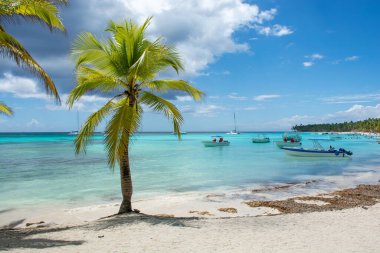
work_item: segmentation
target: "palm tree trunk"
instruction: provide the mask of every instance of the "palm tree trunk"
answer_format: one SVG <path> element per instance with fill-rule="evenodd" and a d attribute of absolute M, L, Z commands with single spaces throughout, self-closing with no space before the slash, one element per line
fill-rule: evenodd
<path fill-rule="evenodd" d="M 128 149 L 129 143 L 127 143 L 126 152 L 122 159 L 122 160 L 120 164 L 121 186 L 121 190 L 123 199 L 119 210 L 119 214 L 125 213 L 132 212 L 131 198 L 132 196 L 133 191 L 131 173 L 130 169 L 129 158 Z"/>

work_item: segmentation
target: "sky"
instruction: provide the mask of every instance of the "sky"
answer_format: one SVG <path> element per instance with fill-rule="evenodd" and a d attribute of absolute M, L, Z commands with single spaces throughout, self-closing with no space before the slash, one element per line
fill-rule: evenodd
<path fill-rule="evenodd" d="M 233 129 L 235 112 L 239 131 L 274 131 L 289 130 L 294 124 L 324 123 L 363 120 L 372 117 L 380 117 L 380 35 L 378 28 L 380 21 L 380 1 L 374 0 L 291 0 L 263 0 L 259 1 L 225 0 L 95 0 L 78 1 L 71 0 L 69 5 L 60 7 L 61 17 L 66 28 L 66 33 L 56 31 L 52 33 L 38 23 L 29 24 L 24 22 L 5 24 L 6 30 L 20 41 L 52 77 L 59 91 L 63 104 L 58 105 L 44 93 L 43 84 L 31 74 L 15 65 L 9 58 L 0 57 L 0 99 L 14 109 L 14 117 L 0 116 L 0 132 L 43 132 L 76 130 L 76 117 L 78 109 L 81 123 L 107 100 L 104 94 L 87 95 L 70 111 L 65 104 L 66 96 L 75 85 L 74 65 L 69 55 L 72 42 L 80 33 L 89 31 L 100 38 L 107 38 L 106 25 L 109 20 L 120 21 L 128 19 L 141 23 L 150 16 L 154 16 L 146 36 L 153 39 L 162 36 L 165 42 L 176 47 L 184 62 L 185 70 L 178 77 L 166 72 L 161 76 L 184 79 L 207 94 L 201 103 L 196 103 L 184 94 L 172 93 L 166 95 L 183 113 L 185 120 L 183 131 L 227 131 Z M 145 111 L 141 131 L 172 131 L 172 124 L 160 114 Z M 99 126 L 98 131 L 104 130 L 105 122 Z"/>

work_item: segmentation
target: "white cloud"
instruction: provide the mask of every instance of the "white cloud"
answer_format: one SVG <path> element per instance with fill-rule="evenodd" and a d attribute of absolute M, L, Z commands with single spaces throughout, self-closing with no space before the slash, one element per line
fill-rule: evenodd
<path fill-rule="evenodd" d="M 100 109 L 102 105 L 104 105 L 107 100 L 109 99 L 95 95 L 83 95 L 80 100 L 74 103 L 72 110 L 78 110 L 84 112 L 94 112 Z M 45 104 L 45 109 L 52 111 L 70 110 L 68 106 L 67 107 L 66 102 L 68 98 L 68 94 L 63 94 L 61 97 L 61 101 L 62 101 L 61 105 L 58 105 L 50 103 L 46 105 Z"/>
<path fill-rule="evenodd" d="M 320 60 L 324 58 L 324 56 L 318 53 L 315 53 L 311 55 L 306 55 L 305 58 L 310 59 L 310 60 L 303 62 L 303 66 L 306 68 L 308 68 L 314 65 L 316 61 Z"/>
<path fill-rule="evenodd" d="M 256 107 L 246 107 L 241 110 L 250 111 L 254 111 L 259 109 Z"/>
<path fill-rule="evenodd" d="M 31 128 L 38 127 L 42 124 L 37 120 L 33 118 L 32 120 L 27 123 L 27 127 Z"/>
<path fill-rule="evenodd" d="M 227 96 L 229 99 L 243 101 L 243 100 L 247 100 L 249 98 L 244 96 L 239 96 L 238 93 L 231 93 Z"/>
<path fill-rule="evenodd" d="M 255 25 L 254 27 L 258 33 L 267 36 L 274 36 L 279 37 L 291 34 L 295 32 L 289 28 L 289 27 L 277 24 L 276 24 L 272 26 L 265 26 Z"/>
<path fill-rule="evenodd" d="M 319 116 L 301 115 L 296 115 L 289 117 L 287 117 L 271 123 L 271 125 L 275 125 L 277 129 L 282 129 L 286 128 L 289 129 L 293 126 L 299 124 L 308 124 L 331 123 L 337 123 L 347 121 L 355 121 L 364 120 L 370 118 L 380 118 L 380 104 L 374 106 L 354 105 L 346 110 L 327 114 Z"/>
<path fill-rule="evenodd" d="M 180 102 L 184 102 L 193 101 L 193 98 L 190 96 L 176 96 L 176 100 Z"/>
<path fill-rule="evenodd" d="M 196 117 L 216 117 L 220 111 L 226 109 L 222 106 L 211 104 L 199 104 L 201 105 L 189 106 L 191 105 L 184 106 L 179 108 L 181 112 L 185 113 L 189 113 Z"/>
<path fill-rule="evenodd" d="M 309 58 L 313 60 L 319 60 L 324 58 L 324 56 L 320 54 L 316 53 L 309 56 L 306 56 L 306 58 Z"/>
<path fill-rule="evenodd" d="M 253 100 L 259 101 L 263 101 L 271 99 L 279 98 L 282 96 L 280 95 L 275 94 L 271 94 L 269 95 L 259 95 L 254 97 Z"/>
<path fill-rule="evenodd" d="M 357 61 L 359 58 L 359 56 L 349 56 L 351 57 L 347 57 L 346 56 L 345 61 Z"/>
<path fill-rule="evenodd" d="M 49 98 L 45 93 L 40 90 L 39 85 L 34 79 L 15 76 L 13 74 L 9 73 L 4 73 L 2 78 L 0 78 L 0 92 L 13 94 L 14 97 L 21 98 L 28 98 L 47 99 Z"/>
<path fill-rule="evenodd" d="M 262 24 L 263 22 L 273 20 L 275 16 L 277 13 L 277 9 L 273 8 L 272 9 L 264 11 L 261 11 L 258 15 L 256 19 L 257 23 Z"/>
<path fill-rule="evenodd" d="M 89 0 L 89 12 L 90 16 L 86 14 L 86 25 L 90 26 L 99 31 L 104 28 L 104 24 L 110 19 L 114 20 L 123 19 L 126 17 L 130 18 L 140 23 L 150 16 L 154 17 L 148 31 L 151 37 L 163 36 L 167 43 L 174 45 L 177 49 L 182 57 L 185 65 L 186 74 L 191 75 L 199 75 L 208 65 L 216 60 L 220 56 L 226 53 L 243 52 L 250 50 L 248 44 L 244 42 L 239 42 L 235 40 L 233 34 L 240 29 L 244 28 L 255 29 L 254 25 L 263 23 L 267 21 L 273 20 L 277 13 L 277 9 L 260 10 L 258 5 L 248 3 L 242 0 L 224 0 L 220 1 L 202 0 L 180 0 L 176 1 L 168 0 L 116 0 L 108 4 L 104 4 L 103 0 Z M 263 34 L 274 36 L 282 36 L 294 32 L 285 26 L 277 24 L 269 28 L 269 31 Z"/>
<path fill-rule="evenodd" d="M 367 103 L 373 101 L 375 101 L 380 100 L 380 93 L 371 93 L 367 94 L 359 94 L 340 96 L 334 96 L 322 98 L 321 101 L 325 102 L 329 104 L 340 104 Z"/>
<path fill-rule="evenodd" d="M 308 67 L 310 67 L 314 65 L 314 63 L 312 62 L 303 62 L 303 66 L 307 68 Z"/>

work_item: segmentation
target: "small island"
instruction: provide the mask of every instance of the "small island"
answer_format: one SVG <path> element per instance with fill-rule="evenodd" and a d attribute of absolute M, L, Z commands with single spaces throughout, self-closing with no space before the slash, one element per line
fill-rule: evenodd
<path fill-rule="evenodd" d="M 380 133 L 380 118 L 370 118 L 366 120 L 353 122 L 353 121 L 340 123 L 336 123 L 314 124 L 310 124 L 304 125 L 302 124 L 293 126 L 292 129 L 297 131 L 304 132 L 361 132 Z"/>

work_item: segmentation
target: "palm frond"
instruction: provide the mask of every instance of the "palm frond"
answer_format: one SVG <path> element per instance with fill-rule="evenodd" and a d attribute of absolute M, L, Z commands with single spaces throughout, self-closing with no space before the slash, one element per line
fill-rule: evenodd
<path fill-rule="evenodd" d="M 143 91 L 140 98 L 139 99 L 140 103 L 144 104 L 151 108 L 154 111 L 163 113 L 167 118 L 173 121 L 173 125 L 174 131 L 178 136 L 180 139 L 180 127 L 183 122 L 183 118 L 180 112 L 176 106 L 170 102 L 154 94 L 147 91 Z"/>
<path fill-rule="evenodd" d="M 112 99 L 106 103 L 102 108 L 90 115 L 81 128 L 75 140 L 75 144 L 76 152 L 77 154 L 83 151 L 84 153 L 86 150 L 86 146 L 89 140 L 89 139 L 93 134 L 97 125 L 112 111 L 115 106 L 115 104 Z"/>
<path fill-rule="evenodd" d="M 166 80 L 156 80 L 147 82 L 142 84 L 143 87 L 146 87 L 154 91 L 159 92 L 165 93 L 172 90 L 181 91 L 186 93 L 192 97 L 195 101 L 200 101 L 205 94 L 203 92 L 196 88 L 192 86 L 187 82 L 183 80 L 174 80 L 168 79 Z"/>
<path fill-rule="evenodd" d="M 59 16 L 59 10 L 57 5 L 62 4 L 66 4 L 69 2 L 66 0 L 19 0 L 17 1 L 12 1 L 13 3 L 8 5 L 8 8 L 3 8 L 3 11 L 1 13 L 1 18 L 10 21 L 15 21 L 15 19 L 20 18 L 24 19 L 38 22 L 47 26 L 50 30 L 57 29 L 62 31 L 66 30 Z"/>
<path fill-rule="evenodd" d="M 13 115 L 13 112 L 11 108 L 4 104 L 5 103 L 0 102 L 0 114 L 4 114 L 9 116 Z"/>
<path fill-rule="evenodd" d="M 114 168 L 115 164 L 120 162 L 122 158 L 125 154 L 127 150 L 129 139 L 137 130 L 140 124 L 141 117 L 142 111 L 141 107 L 136 104 L 130 107 L 128 98 L 122 98 L 115 106 L 115 112 L 112 118 L 108 123 L 105 132 L 105 141 L 108 157 L 108 162 L 111 168 Z"/>
<path fill-rule="evenodd" d="M 102 93 L 109 92 L 114 92 L 117 90 L 121 90 L 120 86 L 123 82 L 112 76 L 108 76 L 101 72 L 86 66 L 80 66 L 77 71 L 77 85 L 70 93 L 66 103 L 71 109 L 74 103 L 74 102 L 80 99 L 86 93 L 94 91 L 98 91 Z"/>
<path fill-rule="evenodd" d="M 53 95 L 58 103 L 60 102 L 59 95 L 54 83 L 50 77 L 38 63 L 34 59 L 28 52 L 16 39 L 6 32 L 4 28 L 0 25 L 0 54 L 12 58 L 16 63 L 18 65 L 28 70 L 36 75 L 44 82 L 45 89 L 48 94 Z"/>
<path fill-rule="evenodd" d="M 138 128 L 143 111 L 141 105 L 146 105 L 154 111 L 162 113 L 173 122 L 174 131 L 180 136 L 180 127 L 183 121 L 183 117 L 175 105 L 155 94 L 156 93 L 163 93 L 175 90 L 187 93 L 198 102 L 204 94 L 183 80 L 154 80 L 159 72 L 170 68 L 178 72 L 183 69 L 182 61 L 175 49 L 164 44 L 160 38 L 150 42 L 144 34 L 149 25 L 151 17 L 140 26 L 130 20 L 121 23 L 109 22 L 106 30 L 111 34 L 110 38 L 103 40 L 97 39 L 92 33 L 83 33 L 77 37 L 71 49 L 71 53 L 76 63 L 77 86 L 72 91 L 67 102 L 70 107 L 84 95 L 90 92 L 107 92 L 111 94 L 120 93 L 118 100 L 114 102 L 110 111 L 111 116 L 106 126 L 105 133 L 105 143 L 108 156 L 108 163 L 112 168 L 125 156 L 130 136 L 134 134 Z M 86 142 L 85 136 L 91 133 L 91 125 L 88 125 L 89 130 L 83 131 L 82 143 Z M 82 151 L 82 145 L 77 149 Z"/>

